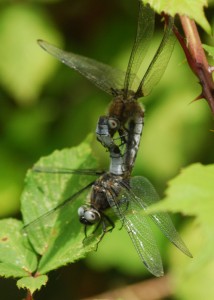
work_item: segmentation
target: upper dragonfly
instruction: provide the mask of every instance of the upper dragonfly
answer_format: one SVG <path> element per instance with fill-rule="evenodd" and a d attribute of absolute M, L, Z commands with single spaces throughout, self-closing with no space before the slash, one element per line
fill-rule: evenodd
<path fill-rule="evenodd" d="M 149 5 L 145 5 L 139 0 L 139 10 L 137 31 L 128 64 L 126 73 L 92 59 L 72 53 L 66 52 L 42 40 L 37 41 L 42 48 L 62 62 L 77 71 L 107 93 L 113 96 L 113 100 L 109 108 L 108 115 L 100 117 L 97 127 L 97 138 L 110 152 L 112 159 L 110 169 L 111 173 L 120 175 L 127 171 L 131 173 L 135 160 L 139 146 L 143 127 L 144 110 L 137 101 L 138 98 L 147 96 L 162 77 L 167 65 L 174 47 L 175 39 L 173 32 L 173 18 L 169 17 L 166 20 L 166 28 L 161 42 L 150 63 L 144 72 L 143 76 L 140 81 L 137 76 L 139 70 L 144 61 L 152 39 L 154 31 L 154 23 L 155 17 L 154 12 Z M 112 163 L 116 155 L 117 162 L 119 157 L 119 147 L 112 138 L 117 131 L 119 133 L 120 141 L 127 144 L 127 150 L 124 156 L 123 164 Z"/>

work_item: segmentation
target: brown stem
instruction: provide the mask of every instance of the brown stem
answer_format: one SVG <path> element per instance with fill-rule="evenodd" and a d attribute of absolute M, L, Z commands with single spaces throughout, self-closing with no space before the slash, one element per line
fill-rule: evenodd
<path fill-rule="evenodd" d="M 195 22 L 188 17 L 186 16 L 180 16 L 181 23 L 188 43 L 188 48 L 191 55 L 196 61 L 198 63 L 202 64 L 205 68 L 207 71 L 209 66 L 203 49 L 202 46 L 200 38 Z"/>
<path fill-rule="evenodd" d="M 30 291 L 31 290 L 27 290 L 27 294 L 25 299 L 23 300 L 33 300 L 33 296 Z"/>
<path fill-rule="evenodd" d="M 212 76 L 212 70 L 209 65 L 206 58 L 197 29 L 195 22 L 186 16 L 180 16 L 181 23 L 186 37 L 186 42 L 177 30 L 176 27 L 174 31 L 185 53 L 188 63 L 190 67 L 194 73 L 199 79 L 200 85 L 201 83 L 202 90 L 201 94 L 198 96 L 196 100 L 203 98 L 207 100 L 213 114 L 214 114 L 214 84 Z"/>

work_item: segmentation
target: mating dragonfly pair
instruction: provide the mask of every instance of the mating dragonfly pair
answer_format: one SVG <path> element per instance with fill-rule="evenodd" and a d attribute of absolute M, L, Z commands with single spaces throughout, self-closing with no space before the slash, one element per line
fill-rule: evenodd
<path fill-rule="evenodd" d="M 67 53 L 44 41 L 39 40 L 40 46 L 52 55 L 70 67 L 76 70 L 100 88 L 114 97 L 109 109 L 108 115 L 100 117 L 96 129 L 97 140 L 110 152 L 110 165 L 109 172 L 93 174 L 101 175 L 96 180 L 78 192 L 78 195 L 87 188 L 91 187 L 90 203 L 79 208 L 78 213 L 80 222 L 87 226 L 97 224 L 102 226 L 104 235 L 109 229 L 113 229 L 114 224 L 106 213 L 107 208 L 111 208 L 128 233 L 138 253 L 147 269 L 156 276 L 163 276 L 163 270 L 161 257 L 148 220 L 150 218 L 154 221 L 169 240 L 184 253 L 191 257 L 191 254 L 177 232 L 168 214 L 164 213 L 157 213 L 147 216 L 142 214 L 142 210 L 146 210 L 151 204 L 159 200 L 157 193 L 149 181 L 143 177 L 130 177 L 135 162 L 141 138 L 144 122 L 144 111 L 137 99 L 148 95 L 161 78 L 164 72 L 171 55 L 175 41 L 173 33 L 173 18 L 165 17 L 166 26 L 162 40 L 151 62 L 145 72 L 143 77 L 140 81 L 136 76 L 148 50 L 154 31 L 154 12 L 149 6 L 145 6 L 139 0 L 139 12 L 136 38 L 131 53 L 127 69 L 125 73 L 112 68 L 106 65 L 91 59 L 71 53 Z M 55 211 L 65 205 L 72 204 L 77 195 L 76 193 L 53 211 Z M 82 174 L 86 175 L 94 173 L 82 170 L 66 170 L 66 173 Z M 53 172 L 36 166 L 34 170 L 38 172 Z M 63 173 L 63 168 L 58 172 Z M 33 222 L 25 227 L 33 225 Z M 114 138 L 117 133 L 118 139 Z"/>

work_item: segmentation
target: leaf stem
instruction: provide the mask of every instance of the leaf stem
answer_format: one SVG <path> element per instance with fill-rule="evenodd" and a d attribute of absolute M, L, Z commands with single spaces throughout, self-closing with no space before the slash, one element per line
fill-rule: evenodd
<path fill-rule="evenodd" d="M 27 290 L 27 294 L 25 299 L 23 300 L 33 300 L 33 296 L 30 291 L 31 290 Z"/>

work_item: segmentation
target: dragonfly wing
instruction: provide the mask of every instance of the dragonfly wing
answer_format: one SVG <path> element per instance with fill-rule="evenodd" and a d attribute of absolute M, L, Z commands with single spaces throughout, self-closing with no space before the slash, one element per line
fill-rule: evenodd
<path fill-rule="evenodd" d="M 33 172 L 42 173 L 59 174 L 72 174 L 85 175 L 98 176 L 104 174 L 105 172 L 100 170 L 90 169 L 74 169 L 58 167 L 42 167 L 35 165 L 32 169 Z"/>
<path fill-rule="evenodd" d="M 80 228 L 78 228 L 79 224 L 77 213 L 78 208 L 84 203 L 89 189 L 95 181 L 91 182 L 83 187 L 81 183 L 76 183 L 76 187 L 72 188 L 78 190 L 72 196 L 63 201 L 62 201 L 61 197 L 63 193 L 52 193 L 47 194 L 44 190 L 47 183 L 45 181 L 43 185 L 38 184 L 37 176 L 31 176 L 27 182 L 28 188 L 24 189 L 27 191 L 22 196 L 22 208 L 21 208 L 25 225 L 23 228 L 23 232 L 27 234 L 35 250 L 40 254 L 44 254 L 52 243 L 57 240 L 59 240 L 59 236 L 63 237 L 63 233 L 69 231 L 71 235 L 74 228 L 79 235 Z M 51 180 L 57 184 L 59 180 L 52 178 Z M 69 194 L 69 190 L 68 192 L 65 194 Z"/>
<path fill-rule="evenodd" d="M 89 80 L 95 85 L 99 88 L 112 95 L 114 92 L 114 90 L 122 89 L 125 75 L 125 72 L 120 71 L 102 63 L 92 59 L 79 55 L 69 52 L 64 51 L 54 46 L 43 40 L 39 40 L 38 42 L 41 47 L 50 54 L 71 68 L 75 70 L 81 74 Z"/>
<path fill-rule="evenodd" d="M 150 181 L 145 178 L 140 176 L 132 177 L 130 183 L 131 187 L 131 191 L 133 194 L 133 201 L 138 205 L 145 209 L 160 200 L 158 195 L 154 187 L 150 182 Z M 179 249 L 185 254 L 190 257 L 192 257 L 192 255 L 176 230 L 172 221 L 170 217 L 167 213 L 159 213 L 151 214 L 152 220 L 156 223 L 165 236 Z"/>
<path fill-rule="evenodd" d="M 150 226 L 150 221 L 147 216 L 143 216 L 139 214 L 139 206 L 136 206 L 134 202 L 132 201 L 132 197 L 126 189 L 121 187 L 121 192 L 118 198 L 116 199 L 113 194 L 108 195 L 107 199 L 112 209 L 123 225 L 128 233 L 139 255 L 147 269 L 154 275 L 158 277 L 164 275 L 162 262 L 160 254 Z"/>
<path fill-rule="evenodd" d="M 169 21 L 167 27 L 166 27 L 164 35 L 160 44 L 147 70 L 140 84 L 138 89 L 137 94 L 145 96 L 149 94 L 153 88 L 160 80 L 164 73 L 172 53 L 175 44 L 176 38 L 174 34 L 173 35 L 173 30 L 174 22 L 172 17 L 169 17 Z"/>
<path fill-rule="evenodd" d="M 128 64 L 124 85 L 124 90 L 127 91 L 132 89 L 132 85 L 134 81 L 135 77 L 131 74 L 137 74 L 138 71 L 145 57 L 147 51 L 150 45 L 151 40 L 154 32 L 154 24 L 155 16 L 154 12 L 150 7 L 149 5 L 143 5 L 142 1 L 139 1 L 139 12 L 138 17 L 137 32 L 133 47 L 131 53 Z"/>

